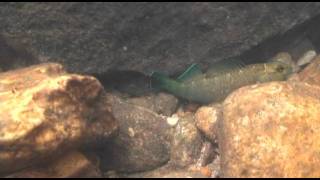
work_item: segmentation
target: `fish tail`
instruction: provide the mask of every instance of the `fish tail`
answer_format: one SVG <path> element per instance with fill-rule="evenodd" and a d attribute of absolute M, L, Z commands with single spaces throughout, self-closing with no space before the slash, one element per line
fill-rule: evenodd
<path fill-rule="evenodd" d="M 171 93 L 176 94 L 178 93 L 178 88 L 179 90 L 180 83 L 172 79 L 171 79 L 167 76 L 163 74 L 158 72 L 155 72 L 151 74 L 151 87 L 155 89 L 164 90 L 165 90 Z"/>

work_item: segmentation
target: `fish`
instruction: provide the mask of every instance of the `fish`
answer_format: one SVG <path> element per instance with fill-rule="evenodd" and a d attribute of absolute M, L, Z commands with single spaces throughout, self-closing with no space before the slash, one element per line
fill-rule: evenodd
<path fill-rule="evenodd" d="M 239 60 L 235 59 L 228 62 L 219 62 L 215 64 L 204 73 L 202 71 L 198 64 L 193 64 L 183 73 L 176 79 L 171 78 L 168 76 L 159 72 L 153 72 L 151 75 L 151 87 L 155 89 L 166 91 L 176 96 L 196 103 L 207 104 L 214 102 L 220 102 L 226 98 L 231 92 L 241 87 L 248 85 L 273 81 L 285 81 L 292 72 L 292 66 L 288 64 L 278 61 L 246 65 Z"/>

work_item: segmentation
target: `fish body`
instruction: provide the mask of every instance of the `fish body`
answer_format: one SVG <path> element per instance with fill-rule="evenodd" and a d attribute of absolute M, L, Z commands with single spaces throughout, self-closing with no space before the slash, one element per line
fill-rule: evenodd
<path fill-rule="evenodd" d="M 257 83 L 261 83 L 271 81 L 281 81 L 285 80 L 292 71 L 291 66 L 281 62 L 270 62 L 268 63 L 254 64 L 241 67 L 237 68 L 233 67 L 231 69 L 222 71 L 216 70 L 220 73 L 214 73 L 213 74 L 214 70 L 208 70 L 207 73 L 199 73 L 188 78 L 183 79 L 183 81 L 177 80 L 172 79 L 160 73 L 155 72 L 151 76 L 152 83 L 152 87 L 167 91 L 181 98 L 196 102 L 205 104 L 210 103 L 214 101 L 222 101 L 229 94 L 233 91 L 243 86 Z"/>

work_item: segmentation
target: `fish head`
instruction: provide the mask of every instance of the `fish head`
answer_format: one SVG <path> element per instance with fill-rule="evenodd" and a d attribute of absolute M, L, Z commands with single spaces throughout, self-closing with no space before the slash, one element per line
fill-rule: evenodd
<path fill-rule="evenodd" d="M 259 79 L 260 82 L 275 81 L 280 80 L 278 81 L 286 80 L 289 76 L 289 75 L 293 73 L 293 70 L 292 65 L 286 63 L 280 62 L 272 62 L 264 64 L 264 69 L 262 73 L 260 74 Z"/>

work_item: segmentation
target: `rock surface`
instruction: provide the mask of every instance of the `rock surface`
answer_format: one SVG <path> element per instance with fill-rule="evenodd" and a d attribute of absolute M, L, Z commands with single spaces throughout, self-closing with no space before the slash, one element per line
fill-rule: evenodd
<path fill-rule="evenodd" d="M 97 166 L 92 163 L 82 154 L 79 152 L 73 151 L 65 154 L 52 162 L 44 164 L 40 167 L 37 166 L 8 176 L 6 177 L 13 178 L 97 178 L 102 177 L 100 172 Z"/>
<path fill-rule="evenodd" d="M 318 155 L 320 144 L 319 138 L 320 130 L 320 87 L 311 85 L 303 82 L 293 81 L 291 83 L 283 82 L 274 82 L 249 86 L 241 88 L 230 95 L 224 102 L 223 120 L 219 121 L 219 144 L 221 155 L 221 165 L 222 177 L 319 177 L 320 173 L 319 169 L 320 159 Z"/>
<path fill-rule="evenodd" d="M 214 105 L 200 107 L 197 111 L 195 115 L 195 119 L 197 128 L 212 142 L 214 143 L 217 142 L 217 135 L 218 131 L 217 127 L 217 123 L 222 117 L 222 106 L 219 104 L 212 104 Z"/>
<path fill-rule="evenodd" d="M 200 133 L 196 127 L 194 120 L 193 114 L 191 113 L 187 113 L 182 117 L 178 117 L 180 118 L 178 123 L 175 128 L 173 135 L 173 139 L 171 145 L 171 154 L 170 161 L 169 163 L 173 166 L 179 168 L 183 168 L 195 163 L 199 159 L 203 142 L 203 140 Z"/>
<path fill-rule="evenodd" d="M 102 159 L 101 163 L 103 171 L 110 170 L 115 170 L 121 172 L 137 172 L 151 170 L 161 166 L 169 160 L 170 156 L 170 133 L 171 129 L 167 122 L 165 117 L 159 115 L 151 110 L 144 107 L 129 103 L 123 99 L 110 94 L 107 96 L 108 101 L 112 106 L 112 112 L 119 123 L 119 135 L 112 140 L 100 154 Z"/>
<path fill-rule="evenodd" d="M 4 35 L 18 41 L 31 49 L 35 54 L 46 57 L 50 60 L 62 63 L 71 71 L 90 73 L 96 73 L 105 72 L 111 69 L 133 70 L 147 73 L 156 70 L 160 70 L 170 74 L 186 69 L 192 63 L 197 62 L 204 66 L 226 58 L 236 56 L 274 35 L 281 34 L 295 26 L 319 14 L 320 3 L 314 2 L 266 3 L 260 2 L 242 3 L 214 2 L 216 3 L 200 2 L 176 3 L 104 3 L 100 2 L 94 3 L 14 3 L 0 3 L 0 26 Z"/>
<path fill-rule="evenodd" d="M 110 106 L 102 99 L 104 92 L 103 88 L 99 82 L 94 78 L 89 76 L 84 76 L 66 73 L 61 65 L 49 63 L 7 72 L 0 74 L 0 162 L 0 174 L 12 172 L 29 166 L 36 163 L 56 157 L 71 149 L 74 149 L 86 143 L 100 141 L 106 139 L 117 130 L 117 124 L 110 112 Z"/>

